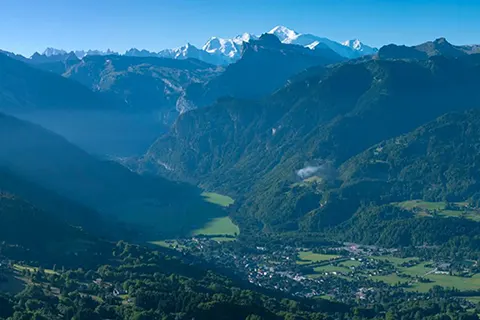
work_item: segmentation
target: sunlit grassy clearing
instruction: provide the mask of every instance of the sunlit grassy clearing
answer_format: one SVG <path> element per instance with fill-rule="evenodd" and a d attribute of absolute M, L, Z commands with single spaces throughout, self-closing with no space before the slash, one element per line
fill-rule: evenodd
<path fill-rule="evenodd" d="M 405 201 L 398 203 L 399 206 L 405 209 L 410 210 L 416 208 L 424 209 L 429 210 L 441 210 L 445 209 L 445 203 L 443 202 L 431 202 L 420 200 L 408 200 L 410 201 Z"/>
<path fill-rule="evenodd" d="M 22 265 L 14 264 L 14 269 L 21 272 L 21 271 L 26 270 L 27 270 L 32 273 L 38 271 L 38 268 L 35 268 L 30 266 L 26 266 Z M 57 272 L 51 269 L 44 269 L 44 272 L 47 274 L 57 274 Z"/>
<path fill-rule="evenodd" d="M 391 275 L 372 276 L 371 278 L 375 280 L 381 281 L 391 285 L 394 285 L 400 282 L 400 283 L 404 283 L 408 282 L 408 279 L 399 277 L 398 275 L 394 274 L 389 274 Z"/>
<path fill-rule="evenodd" d="M 326 261 L 338 258 L 340 257 L 338 255 L 324 254 L 313 253 L 312 251 L 303 251 L 299 253 L 298 258 L 301 260 L 297 260 L 297 264 L 308 264 L 318 262 Z"/>
<path fill-rule="evenodd" d="M 480 213 L 474 210 L 468 210 L 464 207 L 469 204 L 466 202 L 459 202 L 453 203 L 457 206 L 463 210 L 446 210 L 446 202 L 431 202 L 420 200 L 410 200 L 401 202 L 395 204 L 407 210 L 412 210 L 416 208 L 424 211 L 416 212 L 417 217 L 430 217 L 429 211 L 437 210 L 438 216 L 447 217 L 464 217 L 471 220 L 476 221 L 480 221 Z"/>
<path fill-rule="evenodd" d="M 192 235 L 201 235 L 199 234 L 208 235 L 230 235 L 234 236 L 239 234 L 240 230 L 232 221 L 229 217 L 222 217 L 213 219 L 201 228 L 197 229 L 192 232 Z"/>
<path fill-rule="evenodd" d="M 228 207 L 230 205 L 234 203 L 234 201 L 231 197 L 223 195 L 217 193 L 207 192 L 203 192 L 202 195 L 205 199 L 208 202 L 219 205 L 224 207 Z"/>
<path fill-rule="evenodd" d="M 341 272 L 346 273 L 351 271 L 351 270 L 345 267 L 339 266 L 335 266 L 330 264 L 325 266 L 315 267 L 313 270 L 318 273 L 333 272 Z"/>

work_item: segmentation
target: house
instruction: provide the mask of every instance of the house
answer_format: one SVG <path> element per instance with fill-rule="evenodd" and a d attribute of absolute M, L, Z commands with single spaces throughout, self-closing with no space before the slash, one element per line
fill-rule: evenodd
<path fill-rule="evenodd" d="M 113 293 L 114 296 L 117 296 L 127 294 L 127 291 L 122 289 L 123 288 L 119 288 L 117 287 L 115 288 L 114 288 L 112 293 Z"/>

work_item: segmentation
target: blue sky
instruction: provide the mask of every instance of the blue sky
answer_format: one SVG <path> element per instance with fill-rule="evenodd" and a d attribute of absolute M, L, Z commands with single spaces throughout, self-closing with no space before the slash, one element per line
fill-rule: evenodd
<path fill-rule="evenodd" d="M 134 47 L 157 51 L 165 48 L 176 47 L 189 42 L 200 47 L 210 36 L 231 37 L 244 32 L 259 34 L 268 31 L 276 25 L 284 25 L 299 32 L 324 36 L 337 41 L 358 38 L 367 44 L 375 46 L 391 43 L 412 45 L 443 36 L 454 44 L 480 43 L 480 0 L 438 0 L 434 1 L 420 0 L 278 0 L 274 1 L 260 0 L 108 0 L 0 0 L 0 49 L 29 55 L 48 46 L 67 49 L 111 49 L 121 51 Z"/>

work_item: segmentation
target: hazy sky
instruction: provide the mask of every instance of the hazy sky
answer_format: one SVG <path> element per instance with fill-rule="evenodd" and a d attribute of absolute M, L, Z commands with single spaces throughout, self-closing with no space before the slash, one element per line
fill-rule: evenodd
<path fill-rule="evenodd" d="M 157 51 L 166 48 L 177 47 L 189 42 L 200 47 L 210 36 L 231 37 L 244 32 L 260 34 L 278 25 L 283 25 L 303 33 L 311 33 L 338 41 L 357 38 L 370 45 L 379 46 L 389 43 L 415 44 L 443 36 L 454 44 L 480 43 L 480 0 L 417 0 L 282 0 L 270 1 L 254 0 L 96 0 L 0 0 L 0 49 L 29 55 L 36 51 L 43 51 L 46 46 L 67 49 L 103 49 L 110 48 L 116 51 L 124 51 L 132 47 L 141 48 Z"/>

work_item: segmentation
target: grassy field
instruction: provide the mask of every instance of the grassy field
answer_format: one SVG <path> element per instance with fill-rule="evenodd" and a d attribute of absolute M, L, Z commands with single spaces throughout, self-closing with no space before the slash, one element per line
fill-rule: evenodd
<path fill-rule="evenodd" d="M 239 234 L 240 231 L 238 227 L 233 223 L 229 217 L 223 217 L 217 218 L 211 220 L 211 221 L 201 228 L 197 229 L 192 232 L 192 235 L 197 235 L 201 234 L 208 235 L 230 235 L 234 236 Z"/>
<path fill-rule="evenodd" d="M 400 282 L 401 283 L 407 283 L 408 281 L 408 279 L 399 277 L 398 275 L 394 274 L 389 274 L 391 275 L 373 276 L 371 277 L 372 279 L 384 282 L 391 285 L 394 285 Z"/>
<path fill-rule="evenodd" d="M 298 264 L 308 264 L 326 261 L 338 258 L 340 257 L 336 255 L 326 254 L 320 254 L 314 253 L 311 251 L 301 251 L 303 252 L 299 252 L 297 263 Z"/>
<path fill-rule="evenodd" d="M 239 234 L 240 232 L 239 228 L 232 221 L 228 216 L 223 217 L 215 218 L 211 220 L 201 228 L 196 229 L 192 233 L 192 235 L 197 235 L 201 234 L 208 235 L 230 235 L 235 236 Z M 230 197 L 216 193 L 204 192 L 202 195 L 206 201 L 223 207 L 227 207 L 234 203 L 234 200 Z M 229 241 L 224 237 L 219 237 L 215 240 L 220 241 Z"/>
<path fill-rule="evenodd" d="M 430 210 L 442 210 L 446 207 L 444 202 L 431 202 L 419 200 L 408 200 L 410 201 L 406 201 L 398 203 L 397 204 L 401 207 L 408 210 L 411 210 L 415 208 Z"/>
<path fill-rule="evenodd" d="M 431 267 L 426 267 L 426 265 L 432 262 L 424 262 L 409 268 L 402 267 L 401 268 L 397 262 L 397 268 L 401 273 L 415 277 L 423 277 L 432 281 L 427 283 L 418 282 L 414 282 L 408 290 L 413 291 L 426 292 L 434 286 L 436 285 L 444 287 L 453 287 L 461 291 L 470 290 L 477 290 L 480 286 L 480 274 L 477 274 L 470 278 L 467 278 L 442 274 L 426 274 L 434 269 Z M 384 276 L 378 276 L 372 278 L 391 284 L 396 284 L 398 281 L 403 282 L 412 282 L 416 280 L 412 279 L 400 278 L 395 274 Z"/>
<path fill-rule="evenodd" d="M 474 296 L 470 297 L 467 297 L 466 299 L 473 303 L 478 304 L 476 303 L 480 303 L 480 296 Z"/>
<path fill-rule="evenodd" d="M 431 215 L 428 211 L 438 210 L 438 216 L 449 217 L 464 217 L 471 220 L 476 221 L 480 221 L 480 213 L 474 210 L 446 210 L 446 202 L 431 202 L 420 200 L 410 200 L 408 201 L 400 202 L 395 204 L 407 210 L 420 209 L 420 211 L 415 213 L 419 217 L 431 217 Z M 469 204 L 466 202 L 458 202 L 454 204 L 461 208 L 462 208 Z"/>
<path fill-rule="evenodd" d="M 462 277 L 436 274 L 432 274 L 425 277 L 429 279 L 434 281 L 431 283 L 421 284 L 424 286 L 418 290 L 422 289 L 426 291 L 435 285 L 438 285 L 444 287 L 453 287 L 461 291 L 468 290 L 478 290 L 480 287 L 480 274 L 477 274 L 470 278 L 466 278 Z"/>
<path fill-rule="evenodd" d="M 468 219 L 475 221 L 479 221 L 480 223 L 480 213 L 473 211 L 466 211 L 464 214 L 462 211 L 446 210 L 445 210 L 441 212 L 440 211 L 439 215 L 447 217 L 460 217 L 464 216 L 467 220 Z"/>
<path fill-rule="evenodd" d="M 426 292 L 435 286 L 441 286 L 447 288 L 455 288 L 461 291 L 476 290 L 480 287 L 480 274 L 477 274 L 472 277 L 467 278 L 445 274 L 440 274 L 428 273 L 435 269 L 431 265 L 432 261 L 422 262 L 411 267 L 401 267 L 402 263 L 417 259 L 412 257 L 408 258 L 401 258 L 390 256 L 372 256 L 371 258 L 389 262 L 395 266 L 396 270 L 402 274 L 410 276 L 409 278 L 402 277 L 395 273 L 378 276 L 371 276 L 371 279 L 384 282 L 391 285 L 395 285 L 399 283 L 411 285 L 406 290 L 411 291 Z M 309 274 L 308 277 L 313 278 L 318 277 L 327 272 L 330 273 L 335 272 L 342 273 L 345 275 L 336 275 L 349 280 L 351 275 L 348 274 L 353 271 L 349 268 L 361 265 L 359 261 L 346 260 L 334 265 L 332 263 L 313 267 L 316 274 Z M 335 255 L 331 255 L 315 254 L 310 251 L 298 253 L 300 261 L 296 263 L 305 265 L 328 261 L 339 257 Z M 421 277 L 431 280 L 425 283 L 417 281 L 416 277 Z M 364 276 L 369 276 L 366 272 L 359 273 Z"/>
<path fill-rule="evenodd" d="M 159 241 L 152 241 L 148 242 L 148 243 L 162 247 L 171 249 L 178 248 L 182 248 L 183 246 L 179 244 L 176 240 L 161 240 Z"/>
<path fill-rule="evenodd" d="M 233 241 L 237 240 L 235 238 L 227 237 L 213 237 L 209 239 L 220 242 L 226 242 Z"/>
<path fill-rule="evenodd" d="M 35 272 L 39 269 L 34 267 L 21 265 L 16 264 L 12 267 L 14 267 L 14 269 L 20 272 L 24 270 L 28 270 L 31 272 Z M 51 269 L 44 269 L 44 272 L 47 274 L 57 274 L 57 272 Z"/>
<path fill-rule="evenodd" d="M 358 261 L 357 261 L 347 260 L 349 261 L 345 261 L 339 264 L 342 266 L 344 266 L 348 268 L 353 267 L 357 267 L 361 265 L 362 264 Z"/>
<path fill-rule="evenodd" d="M 205 235 L 212 236 L 217 236 L 210 239 L 220 242 L 234 241 L 236 236 L 240 233 L 239 227 L 233 223 L 229 216 L 223 216 L 210 219 L 208 222 L 200 224 L 186 235 L 187 236 Z M 228 207 L 235 202 L 232 198 L 217 193 L 203 192 L 202 195 L 204 197 L 205 201 L 223 207 Z M 173 240 L 161 240 L 149 241 L 148 243 L 159 246 L 172 249 L 178 245 L 177 241 Z M 224 235 L 233 236 L 228 238 Z M 222 210 L 222 212 L 227 213 Z"/>
<path fill-rule="evenodd" d="M 216 193 L 207 192 L 203 192 L 202 195 L 205 199 L 208 202 L 219 205 L 225 207 L 227 207 L 234 203 L 234 201 L 231 197 L 223 195 Z"/>
<path fill-rule="evenodd" d="M 411 276 L 423 276 L 434 268 L 431 267 L 426 267 L 427 264 L 429 264 L 429 262 L 424 262 L 409 268 L 399 267 L 398 268 L 401 272 Z"/>
<path fill-rule="evenodd" d="M 373 258 L 373 259 L 385 261 L 385 260 L 393 264 L 393 265 L 398 266 L 403 263 L 412 260 L 414 260 L 414 258 L 402 258 L 390 256 L 372 256 L 369 258 Z"/>
<path fill-rule="evenodd" d="M 340 272 L 347 273 L 351 271 L 351 270 L 345 267 L 341 266 L 340 265 L 336 266 L 330 264 L 328 265 L 316 267 L 313 270 L 318 273 L 333 272 Z"/>

